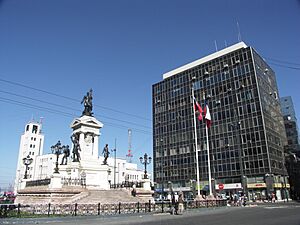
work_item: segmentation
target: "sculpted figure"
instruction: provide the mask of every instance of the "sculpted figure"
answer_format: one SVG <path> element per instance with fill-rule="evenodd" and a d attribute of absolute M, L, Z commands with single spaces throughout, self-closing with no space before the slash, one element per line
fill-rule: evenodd
<path fill-rule="evenodd" d="M 91 116 L 93 115 L 92 111 L 93 107 L 92 101 L 93 97 L 92 96 L 92 92 L 93 92 L 91 88 L 90 91 L 84 96 L 82 102 L 81 100 L 81 104 L 85 105 L 84 106 L 84 112 L 83 110 L 82 115 Z"/>
<path fill-rule="evenodd" d="M 63 155 L 64 153 L 61 163 L 61 165 L 67 165 L 67 161 L 69 156 L 70 156 L 70 150 L 68 145 L 67 144 L 63 150 Z"/>
<path fill-rule="evenodd" d="M 107 165 L 107 159 L 109 156 L 110 152 L 109 151 L 108 144 L 106 144 L 103 150 L 102 155 L 103 153 L 104 159 L 103 164 L 106 165 Z"/>
<path fill-rule="evenodd" d="M 81 150 L 79 142 L 79 134 L 73 134 L 71 137 L 71 138 L 73 145 L 73 152 L 72 150 L 73 156 L 73 162 L 79 162 L 80 160 L 80 153 L 79 153 Z"/>

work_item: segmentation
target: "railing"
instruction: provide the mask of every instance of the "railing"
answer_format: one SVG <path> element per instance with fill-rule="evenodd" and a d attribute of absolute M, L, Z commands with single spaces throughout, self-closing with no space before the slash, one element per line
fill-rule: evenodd
<path fill-rule="evenodd" d="M 86 179 L 84 178 L 67 178 L 63 177 L 61 180 L 61 182 L 63 185 L 70 186 L 77 186 L 86 187 Z"/>
<path fill-rule="evenodd" d="M 49 185 L 51 181 L 51 179 L 47 178 L 49 179 L 43 179 L 37 180 L 27 181 L 26 183 L 26 187 L 41 186 Z"/>
<path fill-rule="evenodd" d="M 142 183 L 140 182 L 132 182 L 126 181 L 124 182 L 123 182 L 119 184 L 110 184 L 110 188 L 112 189 L 121 188 L 131 188 L 135 185 L 136 188 L 140 188 L 142 187 Z"/>
<path fill-rule="evenodd" d="M 52 215 L 60 216 L 64 216 L 68 215 L 72 216 L 101 215 L 127 214 L 140 213 L 150 213 L 171 212 L 172 203 L 152 203 L 150 200 L 149 202 L 123 203 L 120 202 L 115 204 L 100 204 L 102 203 L 94 204 L 55 204 L 33 205 L 26 205 L 16 204 L 4 205 L 0 205 L 0 217 L 37 217 L 54 216 Z M 185 209 L 203 208 L 214 207 L 222 207 L 227 205 L 226 200 L 205 200 L 203 201 L 195 201 L 185 202 Z"/>

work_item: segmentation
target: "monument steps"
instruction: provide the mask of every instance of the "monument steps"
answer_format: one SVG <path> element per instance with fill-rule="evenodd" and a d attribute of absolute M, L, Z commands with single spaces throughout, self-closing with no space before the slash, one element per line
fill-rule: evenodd
<path fill-rule="evenodd" d="M 59 190 L 52 190 L 46 189 L 42 191 L 40 189 L 39 191 L 32 189 L 23 190 L 23 192 L 18 195 L 16 199 L 16 203 L 27 204 L 32 205 L 41 204 L 49 204 L 47 203 L 56 204 L 99 204 L 97 203 L 106 204 L 125 203 L 148 202 L 145 199 L 137 197 L 132 196 L 130 190 L 124 189 L 99 190 L 89 190 L 85 189 L 77 190 L 66 188 Z"/>
<path fill-rule="evenodd" d="M 128 190 L 120 189 L 116 189 L 112 190 L 89 190 L 89 194 L 85 197 L 80 199 L 72 203 L 85 204 L 99 204 L 97 203 L 106 204 L 112 204 L 122 202 L 128 203 L 139 202 L 145 202 L 145 200 L 141 199 L 142 198 L 132 196 L 130 192 Z"/>

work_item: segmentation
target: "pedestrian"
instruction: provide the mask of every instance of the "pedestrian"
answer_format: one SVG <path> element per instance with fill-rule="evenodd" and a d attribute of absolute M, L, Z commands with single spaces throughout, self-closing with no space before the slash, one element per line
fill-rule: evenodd
<path fill-rule="evenodd" d="M 183 194 L 181 193 L 179 194 L 178 203 L 178 213 L 181 214 L 183 213 L 184 207 L 184 203 Z"/>
<path fill-rule="evenodd" d="M 272 203 L 275 203 L 275 193 L 272 193 Z"/>
<path fill-rule="evenodd" d="M 234 206 L 238 206 L 238 197 L 236 193 L 235 193 L 233 197 L 234 202 Z"/>
<path fill-rule="evenodd" d="M 176 194 L 172 193 L 171 202 L 171 213 L 172 215 L 176 214 L 177 216 L 178 212 L 176 211 L 178 211 L 178 207 L 176 207 L 176 202 L 175 195 Z"/>

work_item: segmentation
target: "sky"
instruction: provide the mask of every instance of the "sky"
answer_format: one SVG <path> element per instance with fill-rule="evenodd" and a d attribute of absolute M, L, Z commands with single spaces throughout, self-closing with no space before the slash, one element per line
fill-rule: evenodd
<path fill-rule="evenodd" d="M 113 149 L 116 141 L 117 157 L 125 158 L 128 148 L 128 129 L 132 129 L 132 143 L 133 161 L 143 168 L 138 158 L 147 152 L 152 157 L 152 85 L 162 80 L 162 74 L 180 66 L 210 54 L 238 42 L 239 33 L 243 41 L 257 50 L 265 59 L 276 73 L 280 96 L 292 96 L 296 112 L 299 119 L 300 105 L 300 92 L 298 87 L 300 82 L 300 0 L 283 1 L 279 0 L 213 0 L 209 1 L 177 0 L 115 0 L 105 1 L 91 0 L 87 1 L 81 0 L 0 0 L 0 172 L 0 187 L 4 188 L 13 185 L 21 136 L 27 122 L 33 119 L 39 121 L 42 116 L 43 132 L 45 136 L 44 153 L 50 153 L 50 146 L 55 144 L 58 140 L 71 146 L 70 136 L 72 131 L 70 125 L 73 119 L 80 116 L 84 107 L 79 103 L 89 89 L 93 89 L 94 116 L 103 123 L 99 145 L 100 153 L 106 142 Z"/>

